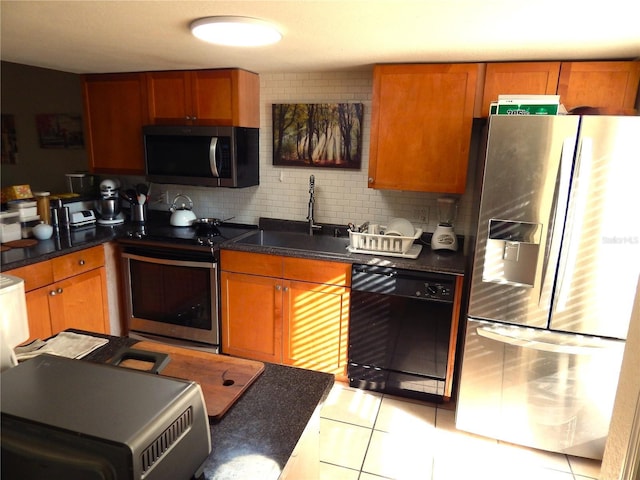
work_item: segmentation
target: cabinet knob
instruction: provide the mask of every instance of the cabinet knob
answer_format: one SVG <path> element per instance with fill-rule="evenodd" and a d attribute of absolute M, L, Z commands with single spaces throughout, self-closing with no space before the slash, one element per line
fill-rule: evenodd
<path fill-rule="evenodd" d="M 52 290 L 49 292 L 50 296 L 55 296 L 63 293 L 63 289 L 62 288 L 58 288 L 54 290 Z"/>
<path fill-rule="evenodd" d="M 81 266 L 85 265 L 85 260 L 81 259 L 80 259 L 78 263 Z"/>
<path fill-rule="evenodd" d="M 276 290 L 276 291 L 280 291 L 282 289 L 281 284 L 280 286 L 279 284 L 275 286 Z"/>
<path fill-rule="evenodd" d="M 289 288 L 288 287 L 284 287 L 284 290 L 283 288 L 284 292 L 288 292 Z"/>
<path fill-rule="evenodd" d="M 370 183 L 370 184 L 374 182 L 374 179 L 371 177 L 368 178 L 368 183 Z"/>

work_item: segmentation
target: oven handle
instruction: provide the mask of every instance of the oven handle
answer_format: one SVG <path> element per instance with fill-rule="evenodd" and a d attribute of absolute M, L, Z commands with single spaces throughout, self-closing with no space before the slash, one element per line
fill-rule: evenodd
<path fill-rule="evenodd" d="M 156 258 L 138 255 L 124 252 L 126 253 L 122 253 L 122 257 L 127 259 L 136 260 L 144 262 L 158 264 L 163 265 L 187 267 L 206 268 L 213 269 L 217 268 L 216 262 L 199 262 Z"/>

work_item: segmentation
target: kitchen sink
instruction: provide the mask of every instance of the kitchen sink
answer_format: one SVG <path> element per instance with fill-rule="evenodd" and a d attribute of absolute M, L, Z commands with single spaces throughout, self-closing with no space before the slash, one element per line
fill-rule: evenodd
<path fill-rule="evenodd" d="M 324 235 L 312 235 L 291 232 L 269 231 L 260 230 L 237 241 L 238 244 L 244 244 L 261 246 L 275 248 L 289 249 L 319 253 L 348 256 L 350 254 L 346 247 L 349 245 L 349 239 Z"/>

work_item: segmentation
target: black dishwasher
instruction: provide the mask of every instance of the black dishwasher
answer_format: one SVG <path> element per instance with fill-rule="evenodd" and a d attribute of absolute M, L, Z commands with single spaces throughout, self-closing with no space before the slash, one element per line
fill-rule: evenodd
<path fill-rule="evenodd" d="M 348 374 L 350 386 L 370 390 L 379 391 L 401 396 L 432 400 L 442 400 L 445 390 L 455 288 L 455 277 L 451 275 L 356 264 L 352 268 L 352 284 L 350 313 Z"/>

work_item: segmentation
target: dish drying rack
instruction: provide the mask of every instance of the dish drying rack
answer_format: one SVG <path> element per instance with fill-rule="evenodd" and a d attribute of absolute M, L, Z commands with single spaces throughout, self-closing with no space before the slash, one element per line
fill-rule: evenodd
<path fill-rule="evenodd" d="M 354 253 L 361 253 L 414 259 L 418 257 L 422 249 L 422 245 L 414 245 L 414 241 L 422 236 L 423 230 L 419 227 L 411 237 L 368 233 L 361 232 L 349 231 L 350 243 L 348 250 Z M 382 231 L 386 230 L 386 226 L 380 226 Z"/>

